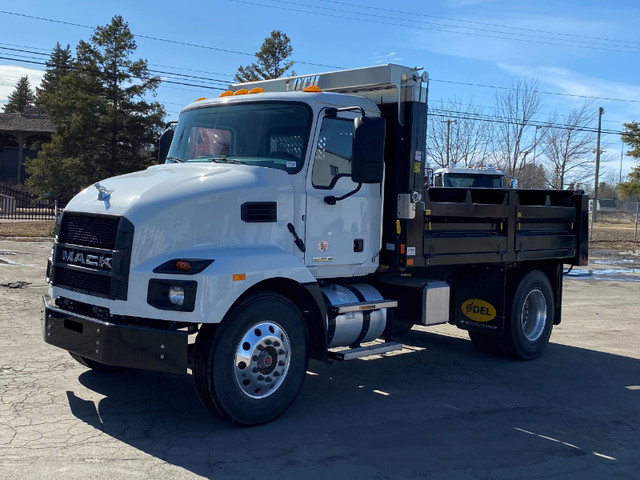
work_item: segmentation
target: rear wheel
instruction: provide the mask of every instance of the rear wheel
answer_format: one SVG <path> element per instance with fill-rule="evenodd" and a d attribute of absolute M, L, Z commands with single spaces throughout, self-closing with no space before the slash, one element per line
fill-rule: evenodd
<path fill-rule="evenodd" d="M 555 309 L 553 291 L 547 276 L 542 271 L 534 270 L 523 277 L 515 293 L 511 310 L 511 315 L 507 323 L 505 334 L 500 340 L 500 345 L 506 354 L 522 360 L 531 360 L 539 357 L 547 347 L 552 329 Z"/>
<path fill-rule="evenodd" d="M 495 335 L 491 335 L 473 331 L 469 331 L 468 333 L 472 343 L 477 350 L 484 353 L 489 354 L 497 354 L 501 353 L 498 344 L 498 339 Z"/>
<path fill-rule="evenodd" d="M 233 308 L 219 327 L 204 326 L 196 340 L 193 370 L 195 386 L 200 399 L 207 408 L 217 411 L 223 418 L 244 425 L 258 425 L 275 419 L 289 407 L 299 392 L 306 374 L 308 359 L 306 332 L 302 316 L 296 307 L 286 298 L 276 293 L 269 292 L 252 295 Z"/>

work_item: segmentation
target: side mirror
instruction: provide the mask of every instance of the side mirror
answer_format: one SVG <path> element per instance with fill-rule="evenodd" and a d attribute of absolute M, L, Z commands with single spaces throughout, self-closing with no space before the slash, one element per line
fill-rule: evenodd
<path fill-rule="evenodd" d="M 165 163 L 174 134 L 173 128 L 169 127 L 163 132 L 159 140 L 158 151 L 158 163 L 161 164 Z"/>
<path fill-rule="evenodd" d="M 518 187 L 518 181 L 515 177 L 511 176 L 504 176 L 503 179 L 504 188 L 511 189 L 517 189 Z"/>
<path fill-rule="evenodd" d="M 434 169 L 430 167 L 429 166 L 426 170 L 425 180 L 425 184 L 424 186 L 428 188 L 434 185 Z"/>
<path fill-rule="evenodd" d="M 383 180 L 384 166 L 385 119 L 381 117 L 376 118 L 368 117 L 357 117 L 354 122 L 351 177 L 354 183 L 379 183 Z"/>

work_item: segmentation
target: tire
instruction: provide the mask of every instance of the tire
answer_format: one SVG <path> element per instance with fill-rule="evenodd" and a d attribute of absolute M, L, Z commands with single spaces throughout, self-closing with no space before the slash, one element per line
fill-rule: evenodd
<path fill-rule="evenodd" d="M 71 352 L 69 352 L 71 357 L 79 363 L 84 366 L 96 371 L 105 372 L 112 372 L 119 371 L 123 369 L 123 367 L 114 366 L 101 363 L 96 361 Z"/>
<path fill-rule="evenodd" d="M 555 310 L 553 290 L 547 276 L 539 270 L 533 270 L 523 277 L 515 292 L 511 309 L 511 314 L 506 326 L 504 336 L 499 339 L 500 345 L 505 354 L 521 360 L 532 360 L 539 357 L 547 347 L 552 330 Z"/>
<path fill-rule="evenodd" d="M 477 350 L 483 353 L 493 355 L 500 354 L 501 351 L 498 345 L 498 337 L 494 335 L 490 335 L 478 332 L 473 331 L 469 331 L 468 333 L 472 343 Z"/>
<path fill-rule="evenodd" d="M 293 303 L 283 296 L 276 293 L 266 292 L 252 295 L 233 307 L 219 327 L 204 325 L 196 339 L 193 368 L 194 383 L 199 397 L 207 408 L 220 414 L 221 418 L 246 426 L 258 425 L 271 421 L 285 412 L 295 399 L 302 386 L 306 373 L 308 361 L 307 334 L 302 316 Z"/>

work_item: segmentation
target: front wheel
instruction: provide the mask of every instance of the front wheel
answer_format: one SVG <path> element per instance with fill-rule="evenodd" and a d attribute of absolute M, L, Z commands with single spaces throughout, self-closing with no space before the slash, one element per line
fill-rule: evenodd
<path fill-rule="evenodd" d="M 306 332 L 302 316 L 294 304 L 280 294 L 268 292 L 251 295 L 233 308 L 219 327 L 204 326 L 196 340 L 193 369 L 194 381 L 198 395 L 206 407 L 219 413 L 223 418 L 242 425 L 257 425 L 273 420 L 286 411 L 297 395 L 303 383 L 308 363 Z"/>
<path fill-rule="evenodd" d="M 525 275 L 518 286 L 513 299 L 510 318 L 504 335 L 501 339 L 500 345 L 506 354 L 522 360 L 531 360 L 539 357 L 546 348 L 552 331 L 555 307 L 552 287 L 546 275 L 537 269 Z"/>
<path fill-rule="evenodd" d="M 79 363 L 84 366 L 96 371 L 105 372 L 114 372 L 119 371 L 123 369 L 123 367 L 114 366 L 101 363 L 86 357 L 80 355 L 75 353 L 69 352 L 70 356 Z"/>

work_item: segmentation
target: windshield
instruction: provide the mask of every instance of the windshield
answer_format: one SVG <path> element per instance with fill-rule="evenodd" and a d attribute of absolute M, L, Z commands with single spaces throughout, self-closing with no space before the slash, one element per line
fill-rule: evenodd
<path fill-rule="evenodd" d="M 461 174 L 449 173 L 445 175 L 444 187 L 456 187 L 467 188 L 471 187 L 480 188 L 503 188 L 503 177 L 501 176 L 488 175 L 484 174 Z"/>
<path fill-rule="evenodd" d="M 291 173 L 299 171 L 302 166 L 311 123 L 311 111 L 306 105 L 299 103 L 275 102 L 251 102 L 249 103 L 224 104 L 190 110 L 181 114 L 168 156 L 167 162 L 202 162 L 237 163 L 281 169 Z"/>

